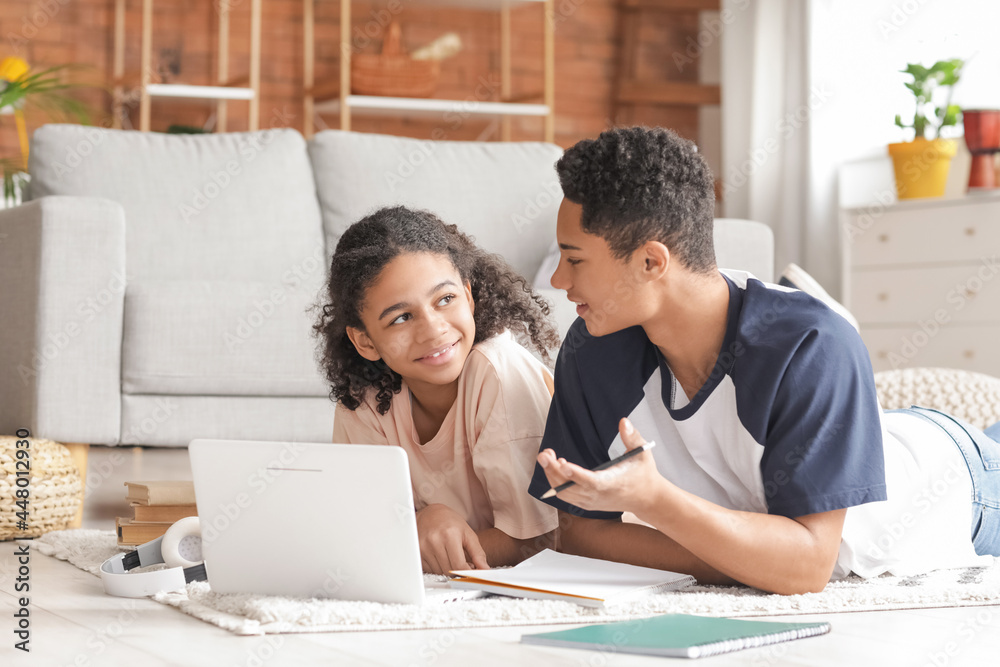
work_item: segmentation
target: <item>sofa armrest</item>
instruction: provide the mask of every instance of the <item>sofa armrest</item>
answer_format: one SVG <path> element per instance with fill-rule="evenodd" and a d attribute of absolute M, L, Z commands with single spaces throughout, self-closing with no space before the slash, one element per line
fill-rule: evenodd
<path fill-rule="evenodd" d="M 121 407 L 120 370 L 124 293 L 126 284 L 124 212 L 119 204 L 99 198 L 51 196 L 0 212 L 0 310 L 5 316 L 0 332 L 0 433 L 13 433 L 19 428 L 29 428 L 33 436 L 72 442 L 115 444 L 119 441 Z"/>

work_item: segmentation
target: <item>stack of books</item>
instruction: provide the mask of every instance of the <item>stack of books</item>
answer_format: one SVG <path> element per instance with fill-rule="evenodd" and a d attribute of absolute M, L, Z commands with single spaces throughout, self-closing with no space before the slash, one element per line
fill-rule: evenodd
<path fill-rule="evenodd" d="M 189 481 L 149 481 L 145 482 L 124 482 L 127 489 L 127 499 L 133 511 L 133 517 L 116 517 L 117 542 L 121 546 L 136 546 L 162 536 L 173 523 L 185 517 L 197 515 L 193 482 Z"/>

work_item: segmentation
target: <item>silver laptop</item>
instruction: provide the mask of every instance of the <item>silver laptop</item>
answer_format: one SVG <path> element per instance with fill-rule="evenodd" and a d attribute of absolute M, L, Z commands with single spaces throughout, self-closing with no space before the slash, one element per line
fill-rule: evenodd
<path fill-rule="evenodd" d="M 385 446 L 196 439 L 189 446 L 208 580 L 214 592 L 237 592 L 420 604 L 426 599 L 406 453 L 401 448 Z"/>

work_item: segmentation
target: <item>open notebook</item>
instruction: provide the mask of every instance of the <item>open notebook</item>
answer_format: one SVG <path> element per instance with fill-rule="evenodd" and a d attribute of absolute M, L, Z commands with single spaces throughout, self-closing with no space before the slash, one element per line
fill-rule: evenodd
<path fill-rule="evenodd" d="M 513 567 L 487 570 L 457 570 L 450 573 L 457 577 L 450 582 L 453 588 L 470 589 L 517 597 L 564 600 L 590 607 L 600 607 L 612 605 L 655 593 L 682 589 L 696 582 L 690 575 L 561 553 L 547 549 Z"/>

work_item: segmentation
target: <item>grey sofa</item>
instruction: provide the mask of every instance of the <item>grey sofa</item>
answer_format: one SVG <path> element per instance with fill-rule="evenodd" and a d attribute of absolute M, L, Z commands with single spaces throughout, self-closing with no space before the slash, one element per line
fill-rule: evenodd
<path fill-rule="evenodd" d="M 183 446 L 196 437 L 325 441 L 331 437 L 334 409 L 317 368 L 311 326 L 333 248 L 344 228 L 378 206 L 399 203 L 428 209 L 465 229 L 531 279 L 552 245 L 560 193 L 553 165 L 562 152 L 557 146 L 540 143 L 435 142 L 339 131 L 322 132 L 308 143 L 293 129 L 200 136 L 175 136 L 49 124 L 36 132 L 32 140 L 29 201 L 0 215 L 0 434 L 28 427 L 34 436 L 69 442 Z M 749 269 L 764 279 L 772 278 L 771 234 L 763 224 L 722 220 L 716 230 L 721 265 Z M 562 293 L 552 290 L 545 295 L 557 306 L 556 317 L 563 332 L 575 316 Z"/>

